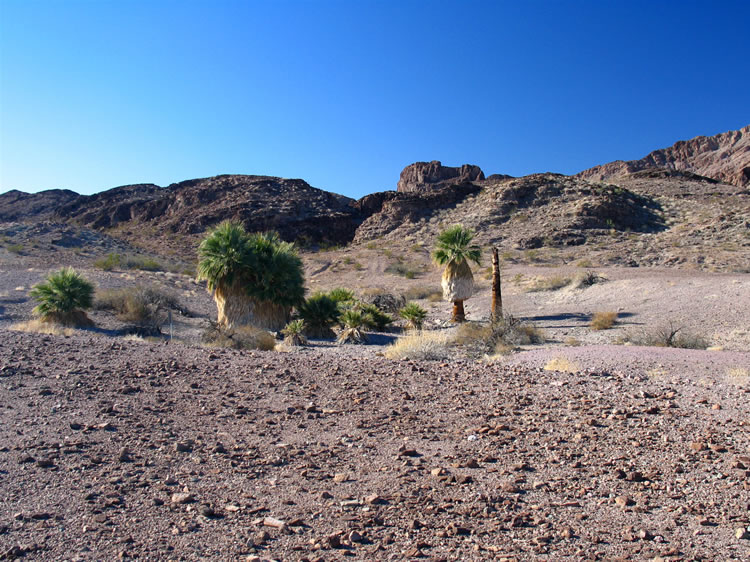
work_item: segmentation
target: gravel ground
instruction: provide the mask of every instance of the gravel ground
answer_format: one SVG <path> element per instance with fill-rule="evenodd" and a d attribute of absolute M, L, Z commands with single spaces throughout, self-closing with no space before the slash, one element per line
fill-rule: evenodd
<path fill-rule="evenodd" d="M 605 363 L 574 373 L 486 361 L 408 362 L 304 350 L 291 353 L 244 353 L 187 346 L 131 342 L 83 333 L 66 338 L 0 330 L 0 556 L 42 560 L 163 559 L 183 560 L 218 559 L 336 560 L 341 559 L 528 560 L 593 559 L 748 560 L 750 540 L 743 538 L 750 523 L 750 386 L 738 377 L 730 383 L 719 369 L 687 369 L 678 375 L 649 376 L 646 363 L 625 362 L 610 370 Z M 675 357 L 673 366 L 694 365 L 697 355 Z M 600 357 L 600 349 L 574 351 Z"/>

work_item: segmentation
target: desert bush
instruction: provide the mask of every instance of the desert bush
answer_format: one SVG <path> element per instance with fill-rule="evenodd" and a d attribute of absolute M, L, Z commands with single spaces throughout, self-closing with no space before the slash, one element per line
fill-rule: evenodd
<path fill-rule="evenodd" d="M 442 289 L 439 287 L 432 287 L 420 286 L 418 287 L 411 287 L 404 292 L 405 299 L 409 301 L 425 299 L 429 302 L 438 302 L 442 301 L 443 297 Z"/>
<path fill-rule="evenodd" d="M 389 293 L 382 289 L 375 293 L 374 293 L 369 290 L 362 291 L 362 302 L 368 303 L 374 305 L 382 311 L 388 313 L 396 313 L 406 304 L 406 299 L 402 296 Z"/>
<path fill-rule="evenodd" d="M 396 262 L 387 266 L 384 271 L 387 273 L 404 277 L 407 279 L 413 279 L 417 277 L 420 273 L 420 269 L 413 265 L 400 262 Z"/>
<path fill-rule="evenodd" d="M 454 337 L 455 344 L 476 348 L 487 353 L 505 352 L 519 345 L 539 344 L 545 341 L 544 333 L 535 326 L 523 322 L 511 315 L 505 315 L 503 319 L 493 324 L 473 322 L 466 323 L 459 326 Z"/>
<path fill-rule="evenodd" d="M 676 326 L 672 320 L 664 324 L 651 329 L 646 328 L 639 331 L 625 333 L 624 340 L 635 345 L 663 347 L 669 347 L 689 349 L 706 349 L 710 345 L 707 339 L 700 335 L 686 331 L 681 326 Z"/>
<path fill-rule="evenodd" d="M 227 329 L 215 322 L 210 322 L 208 327 L 204 331 L 202 335 L 202 343 L 208 347 L 217 347 L 244 350 L 254 350 L 269 351 L 275 349 L 276 342 L 275 338 L 270 332 L 248 325 L 240 325 Z"/>
<path fill-rule="evenodd" d="M 358 344 L 367 342 L 367 337 L 363 329 L 367 325 L 364 316 L 360 311 L 349 309 L 342 312 L 340 319 L 343 328 L 337 339 L 337 343 L 341 344 L 349 342 Z"/>
<path fill-rule="evenodd" d="M 421 330 L 427 314 L 427 311 L 414 302 L 408 302 L 399 312 L 400 317 L 407 321 L 407 328 Z"/>
<path fill-rule="evenodd" d="M 319 292 L 312 295 L 305 300 L 298 308 L 297 313 L 304 320 L 305 328 L 305 333 L 308 337 L 319 338 L 327 338 L 335 336 L 331 328 L 339 321 L 340 312 L 337 301 L 328 294 Z"/>
<path fill-rule="evenodd" d="M 600 311 L 594 313 L 589 326 L 594 330 L 606 330 L 612 328 L 616 321 L 617 317 L 617 312 L 611 311 Z"/>
<path fill-rule="evenodd" d="M 24 248 L 22 244 L 11 244 L 7 246 L 6 245 L 6 250 L 9 252 L 19 255 L 23 254 Z"/>
<path fill-rule="evenodd" d="M 120 268 L 125 269 L 149 271 L 163 271 L 167 268 L 163 264 L 152 258 L 134 255 L 125 256 L 115 253 L 110 253 L 106 256 L 98 259 L 94 261 L 94 266 L 105 271 L 109 271 Z"/>
<path fill-rule="evenodd" d="M 416 331 L 414 333 L 401 337 L 394 343 L 385 349 L 384 354 L 387 358 L 394 359 L 408 359 L 420 361 L 425 360 L 445 360 L 451 358 L 454 354 L 452 349 L 453 343 L 452 339 L 449 334 L 443 331 Z"/>
<path fill-rule="evenodd" d="M 282 331 L 284 337 L 284 343 L 291 346 L 303 346 L 307 344 L 307 341 L 304 335 L 305 325 L 303 319 L 297 319 L 288 323 Z"/>
<path fill-rule="evenodd" d="M 569 285 L 571 282 L 571 278 L 560 276 L 552 276 L 554 277 L 539 278 L 535 279 L 533 283 L 526 289 L 526 292 L 536 292 L 557 290 Z"/>
<path fill-rule="evenodd" d="M 174 310 L 184 314 L 185 312 L 174 296 L 150 287 L 137 286 L 133 287 L 106 290 L 97 293 L 93 308 L 100 310 L 113 310 L 120 320 L 131 325 L 132 331 L 141 336 L 157 335 L 161 333 L 161 326 L 166 322 L 168 310 Z"/>
<path fill-rule="evenodd" d="M 577 275 L 573 281 L 573 286 L 576 288 L 584 288 L 592 286 L 597 283 L 601 283 L 607 280 L 604 276 L 602 276 L 594 271 L 591 270 L 587 270 Z"/>
<path fill-rule="evenodd" d="M 84 311 L 92 307 L 93 301 L 94 288 L 92 284 L 71 268 L 64 268 L 56 272 L 48 275 L 45 281 L 34 286 L 29 295 L 39 303 L 32 311 L 44 322 L 51 322 L 69 326 L 85 326 L 93 324 Z"/>

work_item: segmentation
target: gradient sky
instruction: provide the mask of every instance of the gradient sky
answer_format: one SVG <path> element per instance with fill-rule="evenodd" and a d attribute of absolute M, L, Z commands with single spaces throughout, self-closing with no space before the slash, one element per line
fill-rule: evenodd
<path fill-rule="evenodd" d="M 87 194 L 124 184 L 173 182 L 225 173 L 259 174 L 306 179 L 311 185 L 355 197 L 395 187 L 401 169 L 410 162 L 437 159 L 446 165 L 477 164 L 487 173 L 524 174 L 547 171 L 571 173 L 616 159 L 634 159 L 680 140 L 739 128 L 750 123 L 750 1 L 557 1 L 319 0 L 315 1 L 67 0 L 0 0 L 0 191 L 66 188 Z"/>

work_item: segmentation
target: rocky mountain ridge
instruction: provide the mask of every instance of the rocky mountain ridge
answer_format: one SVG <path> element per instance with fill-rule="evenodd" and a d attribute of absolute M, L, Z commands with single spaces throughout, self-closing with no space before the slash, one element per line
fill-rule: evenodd
<path fill-rule="evenodd" d="M 486 177 L 478 166 L 447 167 L 438 161 L 413 163 L 403 170 L 396 190 L 374 193 L 357 200 L 312 187 L 303 180 L 251 175 L 226 175 L 183 181 L 163 188 L 152 184 L 126 185 L 85 197 L 68 190 L 53 190 L 32 194 L 13 191 L 0 195 L 0 223 L 51 223 L 90 230 L 156 254 L 179 260 L 192 261 L 198 242 L 209 228 L 225 219 L 240 220 L 252 231 L 275 230 L 286 239 L 310 248 L 367 243 L 380 238 L 393 243 L 413 243 L 433 237 L 448 224 L 462 223 L 477 230 L 482 243 L 500 244 L 522 251 L 552 249 L 570 253 L 579 246 L 610 248 L 604 262 L 632 264 L 681 263 L 690 258 L 698 263 L 738 263 L 749 257 L 750 191 L 689 170 L 677 169 L 664 158 L 652 162 L 671 164 L 666 168 L 646 167 L 628 174 L 634 163 L 608 164 L 596 172 L 608 178 L 606 183 L 595 181 L 596 173 L 569 176 L 547 173 L 516 178 L 497 174 Z M 738 149 L 724 159 L 741 163 L 745 139 L 750 138 L 744 130 L 716 138 L 678 144 L 662 153 L 698 154 L 702 146 L 726 147 L 727 143 Z M 706 250 L 710 258 L 687 257 L 687 248 L 677 259 L 667 247 L 680 247 L 687 238 Z M 645 248 L 642 258 L 629 257 L 631 247 Z M 26 232 L 17 228 L 5 228 L 2 232 Z M 732 251 L 735 256 L 716 258 Z M 715 242 L 716 253 L 707 250 Z"/>
<path fill-rule="evenodd" d="M 670 147 L 656 150 L 639 160 L 623 161 L 619 160 L 585 170 L 576 175 L 581 178 L 592 181 L 608 181 L 614 178 L 618 178 L 644 170 L 656 168 L 691 172 L 740 187 L 750 186 L 750 124 L 738 130 L 727 132 L 712 136 L 698 136 L 690 140 L 679 141 Z"/>

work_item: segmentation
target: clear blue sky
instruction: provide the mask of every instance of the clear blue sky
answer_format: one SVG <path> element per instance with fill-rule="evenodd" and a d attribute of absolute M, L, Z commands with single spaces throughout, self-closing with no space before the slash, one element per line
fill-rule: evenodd
<path fill-rule="evenodd" d="M 395 187 L 401 169 L 413 161 L 439 159 L 446 165 L 477 164 L 487 173 L 525 174 L 544 171 L 571 173 L 615 159 L 633 159 L 682 139 L 739 128 L 750 123 L 750 1 L 630 0 L 551 1 L 323 0 L 312 1 L 78 0 L 0 0 L 0 191 L 67 188 L 86 194 L 124 184 L 145 182 L 163 184 L 226 172 L 303 178 L 314 186 L 355 197 Z"/>

